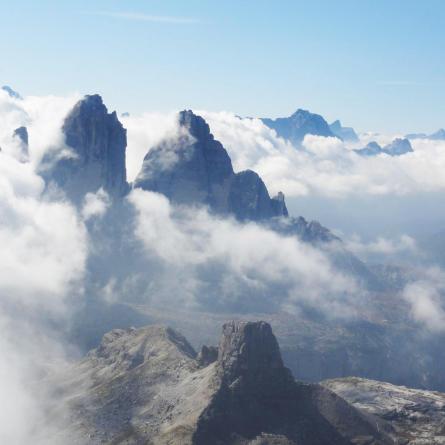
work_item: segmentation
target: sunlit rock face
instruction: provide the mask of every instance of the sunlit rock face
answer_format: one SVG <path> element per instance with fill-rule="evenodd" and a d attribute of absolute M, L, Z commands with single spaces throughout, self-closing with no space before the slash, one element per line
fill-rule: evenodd
<path fill-rule="evenodd" d="M 142 168 L 133 187 L 162 193 L 173 202 L 181 204 L 207 206 L 216 213 L 233 215 L 240 220 L 251 220 L 256 221 L 277 216 L 287 216 L 287 211 L 282 194 L 275 198 L 271 198 L 263 181 L 256 173 L 250 170 L 238 173 L 234 173 L 230 157 L 221 143 L 215 140 L 208 125 L 203 118 L 189 110 L 179 113 L 179 135 L 173 139 L 167 139 L 149 151 L 145 157 Z"/>
<path fill-rule="evenodd" d="M 44 160 L 45 167 L 44 176 L 48 182 L 53 182 L 65 192 L 70 199 L 77 201 L 81 199 L 89 192 L 95 192 L 102 187 L 111 197 L 119 197 L 124 195 L 128 189 L 126 178 L 125 153 L 126 149 L 126 131 L 119 121 L 115 112 L 109 113 L 100 96 L 96 95 L 88 95 L 76 104 L 66 118 L 62 129 L 65 139 L 66 149 L 61 153 L 53 154 Z"/>

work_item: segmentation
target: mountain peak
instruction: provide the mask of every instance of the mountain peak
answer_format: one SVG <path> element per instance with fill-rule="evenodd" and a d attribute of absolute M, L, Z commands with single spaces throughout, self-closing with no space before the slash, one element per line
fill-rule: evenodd
<path fill-rule="evenodd" d="M 185 128 L 189 131 L 190 135 L 198 139 L 207 138 L 211 137 L 213 140 L 213 135 L 211 134 L 209 126 L 205 120 L 201 116 L 194 114 L 192 110 L 184 110 L 179 113 L 179 125 Z"/>
<path fill-rule="evenodd" d="M 145 156 L 142 168 L 134 183 L 134 187 L 162 193 L 175 203 L 207 206 L 213 211 L 220 214 L 231 214 L 240 220 L 259 220 L 276 216 L 287 216 L 287 211 L 284 202 L 270 198 L 266 186 L 257 173 L 249 170 L 235 174 L 229 155 L 221 143 L 214 138 L 206 121 L 201 116 L 195 115 L 190 109 L 179 112 L 178 124 L 188 133 L 181 132 L 174 140 L 168 139 L 153 147 Z"/>
<path fill-rule="evenodd" d="M 270 128 L 276 131 L 278 136 L 288 140 L 297 147 L 300 146 L 305 136 L 309 134 L 327 137 L 335 137 L 335 134 L 331 130 L 327 122 L 321 115 L 313 113 L 304 109 L 297 109 L 291 116 L 282 118 L 273 119 L 265 118 L 261 119 L 264 124 Z"/>
<path fill-rule="evenodd" d="M 21 95 L 10 87 L 11 86 L 5 85 L 0 88 L 7 93 L 11 98 L 20 100 L 23 99 Z"/>
<path fill-rule="evenodd" d="M 66 192 L 72 201 L 80 201 L 87 192 L 96 192 L 100 187 L 112 196 L 122 196 L 127 190 L 125 159 L 126 141 L 126 131 L 119 121 L 115 112 L 109 113 L 100 95 L 87 95 L 76 104 L 65 119 L 62 130 L 65 136 L 65 142 L 71 153 L 61 159 L 52 160 L 46 158 L 46 162 L 51 165 L 45 175 L 49 181 L 53 181 Z"/>

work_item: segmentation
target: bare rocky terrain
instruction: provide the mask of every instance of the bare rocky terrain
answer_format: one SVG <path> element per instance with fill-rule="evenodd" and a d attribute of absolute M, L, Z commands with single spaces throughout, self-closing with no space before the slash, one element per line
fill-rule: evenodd
<path fill-rule="evenodd" d="M 349 378 L 327 380 L 322 384 L 361 410 L 376 416 L 389 422 L 394 428 L 399 443 L 409 445 L 438 445 L 445 444 L 445 393 L 413 389 L 402 386 L 397 386 L 387 383 L 359 378 L 351 377 Z"/>
<path fill-rule="evenodd" d="M 394 443 L 390 436 L 392 430 L 387 422 L 360 411 L 321 385 L 296 382 L 288 369 L 284 367 L 277 341 L 268 322 L 231 322 L 224 325 L 218 349 L 205 347 L 198 356 L 183 336 L 169 328 L 156 325 L 139 329 L 113 330 L 105 335 L 100 345 L 82 360 L 53 378 L 55 391 L 60 405 L 53 408 L 55 415 L 63 405 L 69 407 L 68 426 L 60 436 L 60 443 L 105 444 L 216 445 L 300 445 L 350 444 L 385 445 Z"/>

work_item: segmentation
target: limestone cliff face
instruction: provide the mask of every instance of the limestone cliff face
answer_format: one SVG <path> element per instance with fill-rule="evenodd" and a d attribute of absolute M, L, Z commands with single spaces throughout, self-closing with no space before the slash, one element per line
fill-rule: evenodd
<path fill-rule="evenodd" d="M 215 140 L 205 120 L 189 110 L 179 113 L 180 134 L 176 139 L 163 142 L 149 151 L 145 157 L 141 171 L 135 181 L 134 187 L 162 193 L 175 203 L 207 206 L 216 213 L 233 215 L 240 220 L 261 220 L 277 216 L 287 216 L 287 210 L 284 201 L 284 195 L 271 199 L 264 183 L 256 173 L 249 170 L 235 174 L 228 154 L 220 142 Z"/>
<path fill-rule="evenodd" d="M 69 152 L 56 159 L 46 159 L 45 161 L 49 166 L 44 175 L 48 182 L 53 181 L 66 192 L 67 196 L 75 201 L 82 199 L 85 194 L 102 188 L 113 197 L 123 196 L 127 190 L 125 158 L 126 142 L 126 131 L 119 121 L 115 112 L 109 114 L 99 95 L 90 95 L 78 102 L 66 118 L 62 129 L 65 137 L 65 142 Z"/>

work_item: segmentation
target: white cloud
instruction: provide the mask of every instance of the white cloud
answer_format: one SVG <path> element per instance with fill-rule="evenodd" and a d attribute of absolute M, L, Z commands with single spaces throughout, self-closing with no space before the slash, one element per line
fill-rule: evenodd
<path fill-rule="evenodd" d="M 253 169 L 259 173 L 272 193 L 282 190 L 288 196 L 318 195 L 337 198 L 363 194 L 376 195 L 403 195 L 434 191 L 445 190 L 445 141 L 416 140 L 412 142 L 414 152 L 398 157 L 383 155 L 375 157 L 360 157 L 337 139 L 308 135 L 303 141 L 304 149 L 296 150 L 263 124 L 259 119 L 242 119 L 231 113 L 201 112 L 210 125 L 211 130 L 217 139 L 221 141 L 230 154 L 236 170 Z M 379 134 L 379 143 L 386 143 L 393 138 Z M 375 135 L 365 135 L 363 146 L 369 140 L 375 139 Z"/>
<path fill-rule="evenodd" d="M 253 223 L 241 225 L 233 220 L 213 217 L 202 209 L 179 208 L 172 206 L 163 195 L 134 189 L 128 198 L 137 210 L 136 236 L 142 241 L 148 255 L 164 263 L 168 274 L 169 287 L 175 280 L 180 288 L 169 297 L 184 299 L 186 304 L 198 304 L 201 298 L 219 298 L 213 304 L 227 306 L 227 302 L 236 304 L 240 307 L 246 306 L 255 307 L 255 298 L 259 307 L 266 305 L 282 307 L 309 304 L 327 310 L 347 300 L 358 290 L 354 280 L 335 269 L 325 254 L 293 237 L 283 237 L 272 231 Z M 347 312 L 347 305 L 343 305 L 342 312 Z"/>
<path fill-rule="evenodd" d="M 108 194 L 101 188 L 95 193 L 87 193 L 85 196 L 81 213 L 85 222 L 92 218 L 99 218 L 103 216 L 106 212 L 110 205 L 110 199 Z"/>
<path fill-rule="evenodd" d="M 42 179 L 35 174 L 31 164 L 24 164 L 5 153 L 0 153 L 0 242 L 1 246 L 0 265 L 0 352 L 2 359 L 0 366 L 0 392 L 2 396 L 2 406 L 7 407 L 0 418 L 0 442 L 14 444 L 35 443 L 41 445 L 51 443 L 55 426 L 46 414 L 49 387 L 41 380 L 53 362 L 65 361 L 65 352 L 60 339 L 53 334 L 47 320 L 52 319 L 62 326 L 69 317 L 69 299 L 81 294 L 87 250 L 87 239 L 85 229 L 79 218 L 75 209 L 65 202 L 52 202 L 41 196 L 44 188 Z"/>
<path fill-rule="evenodd" d="M 18 158 L 20 153 L 17 138 L 13 138 L 13 133 L 15 129 L 21 126 L 27 127 L 29 138 L 29 151 L 31 163 L 35 166 L 39 164 L 45 154 L 52 150 L 61 150 L 65 148 L 65 142 L 63 136 L 62 130 L 63 121 L 68 113 L 80 98 L 79 94 L 74 94 L 66 97 L 48 96 L 28 96 L 21 100 L 12 99 L 4 92 L 0 91 L 0 115 L 3 117 L 0 121 L 0 146 L 4 152 Z"/>
<path fill-rule="evenodd" d="M 157 145 L 162 141 L 170 140 L 178 138 L 181 133 L 178 123 L 178 114 L 175 112 L 165 114 L 159 113 L 146 113 L 136 116 L 131 115 L 127 116 L 123 116 L 120 118 L 124 126 L 127 130 L 127 146 L 126 159 L 127 175 L 128 181 L 132 182 L 140 171 L 144 157 L 150 149 Z"/>
<path fill-rule="evenodd" d="M 410 305 L 411 315 L 414 320 L 423 325 L 432 332 L 441 332 L 445 331 L 445 273 L 439 269 L 435 268 L 430 270 L 426 279 L 416 281 L 407 285 L 403 292 L 403 297 Z"/>
<path fill-rule="evenodd" d="M 402 253 L 416 253 L 417 251 L 416 241 L 411 237 L 405 234 L 402 234 L 394 239 L 390 239 L 382 236 L 377 237 L 374 241 L 367 242 L 363 242 L 359 235 L 354 235 L 349 239 L 345 240 L 347 249 L 359 255 L 376 254 L 384 255 L 386 257 Z"/>

